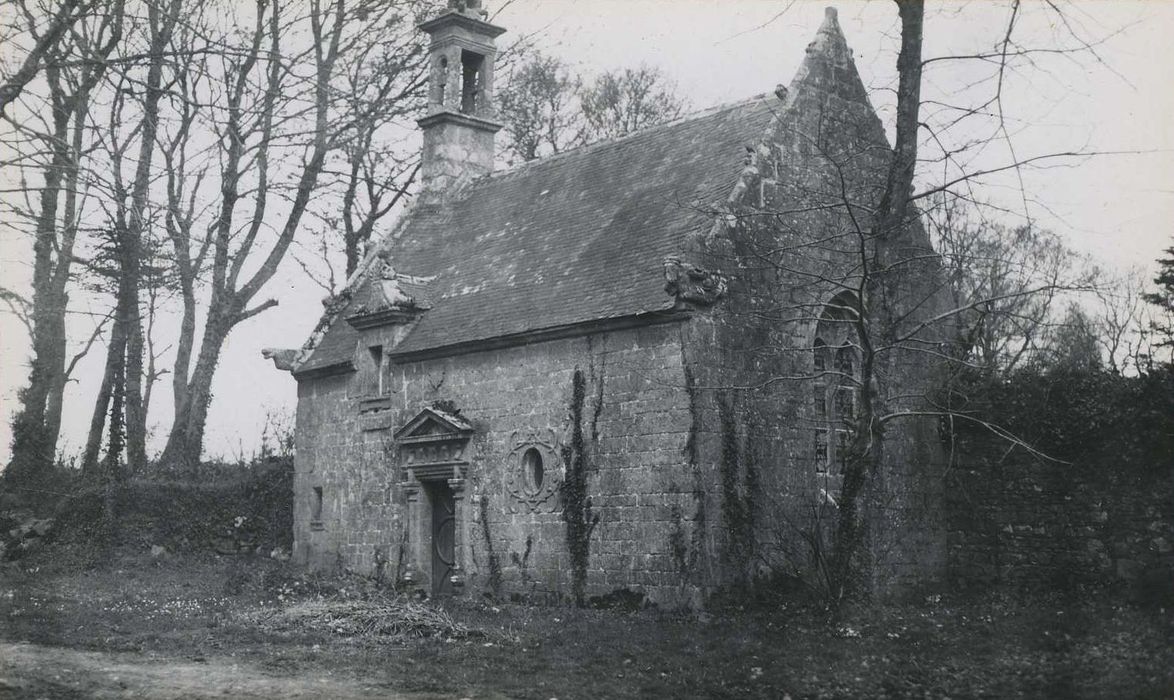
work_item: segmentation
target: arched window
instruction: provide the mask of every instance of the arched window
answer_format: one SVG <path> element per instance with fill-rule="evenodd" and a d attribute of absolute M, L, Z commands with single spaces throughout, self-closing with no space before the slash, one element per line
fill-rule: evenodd
<path fill-rule="evenodd" d="M 825 475 L 837 475 L 842 471 L 850 446 L 859 393 L 860 346 L 857 324 L 861 310 L 859 302 L 853 294 L 845 292 L 836 296 L 824 306 L 817 324 L 813 344 L 813 399 L 812 416 L 815 424 L 813 439 L 813 459 L 816 472 Z"/>

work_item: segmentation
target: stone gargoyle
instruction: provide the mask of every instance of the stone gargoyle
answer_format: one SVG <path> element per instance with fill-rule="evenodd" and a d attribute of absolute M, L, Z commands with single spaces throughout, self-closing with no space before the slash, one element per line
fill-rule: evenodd
<path fill-rule="evenodd" d="M 726 282 L 722 275 L 682 261 L 676 257 L 667 257 L 664 261 L 665 291 L 680 301 L 704 305 L 712 305 L 726 292 Z"/>

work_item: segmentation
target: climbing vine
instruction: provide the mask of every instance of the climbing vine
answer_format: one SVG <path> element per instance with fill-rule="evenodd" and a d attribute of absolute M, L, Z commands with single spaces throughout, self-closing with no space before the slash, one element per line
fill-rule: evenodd
<path fill-rule="evenodd" d="M 738 446 L 737 429 L 733 410 L 728 397 L 723 393 L 718 393 L 717 400 L 720 429 L 720 457 L 719 468 L 721 483 L 722 507 L 721 513 L 724 527 L 728 537 L 727 560 L 732 569 L 740 574 L 745 574 L 753 551 L 754 514 L 749 487 L 756 486 L 757 476 L 747 478 L 745 496 L 740 485 L 743 464 Z"/>
<path fill-rule="evenodd" d="M 689 402 L 690 421 L 687 438 L 683 450 L 692 475 L 695 511 L 690 542 L 686 545 L 682 525 L 680 509 L 674 506 L 673 515 L 675 525 L 670 541 L 670 545 L 683 585 L 694 570 L 704 545 L 706 525 L 706 493 L 699 459 L 698 428 L 701 422 L 701 410 L 697 393 L 695 377 L 691 365 L 682 357 L 685 388 Z"/>
<path fill-rule="evenodd" d="M 485 541 L 488 560 L 489 574 L 488 582 L 490 589 L 495 596 L 499 596 L 502 583 L 502 574 L 500 562 L 496 554 L 490 532 L 489 520 L 488 495 L 482 494 L 479 500 L 480 518 L 482 534 Z"/>
<path fill-rule="evenodd" d="M 586 382 L 582 371 L 576 367 L 572 380 L 572 394 L 570 408 L 571 438 L 562 446 L 562 456 L 567 476 L 560 488 L 563 502 L 563 518 L 566 524 L 566 541 L 571 560 L 572 590 L 576 606 L 585 606 L 585 587 L 591 535 L 599 520 L 599 514 L 593 512 L 591 500 L 587 493 L 587 480 L 588 462 L 582 424 Z"/>

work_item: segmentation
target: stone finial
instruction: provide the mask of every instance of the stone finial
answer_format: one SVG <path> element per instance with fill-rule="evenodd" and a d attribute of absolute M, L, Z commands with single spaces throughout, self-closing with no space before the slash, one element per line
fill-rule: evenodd
<path fill-rule="evenodd" d="M 781 101 L 785 101 L 787 97 L 788 93 L 788 88 L 781 83 L 776 85 L 774 92 L 775 96 Z"/>
<path fill-rule="evenodd" d="M 448 0 L 448 9 L 477 19 L 483 19 L 488 16 L 488 12 L 482 6 L 481 0 Z"/>
<path fill-rule="evenodd" d="M 815 39 L 807 46 L 806 51 L 809 57 L 818 56 L 825 58 L 838 65 L 846 65 L 851 62 L 852 56 L 851 50 L 848 46 L 838 22 L 838 14 L 836 8 L 828 6 L 825 10 L 825 18 L 816 35 Z"/>

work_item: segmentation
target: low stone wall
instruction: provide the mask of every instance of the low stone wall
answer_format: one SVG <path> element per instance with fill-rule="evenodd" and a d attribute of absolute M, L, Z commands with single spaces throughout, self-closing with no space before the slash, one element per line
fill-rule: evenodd
<path fill-rule="evenodd" d="M 1021 448 L 1011 449 L 990 439 L 978 438 L 957 446 L 957 454 L 963 455 L 947 474 L 948 569 L 950 582 L 961 589 L 1006 584 L 1045 588 L 1062 588 L 1077 584 L 1127 583 L 1148 590 L 1157 586 L 1174 587 L 1174 461 L 1164 464 L 1103 463 L 1103 459 L 1060 463 L 1037 458 Z"/>

